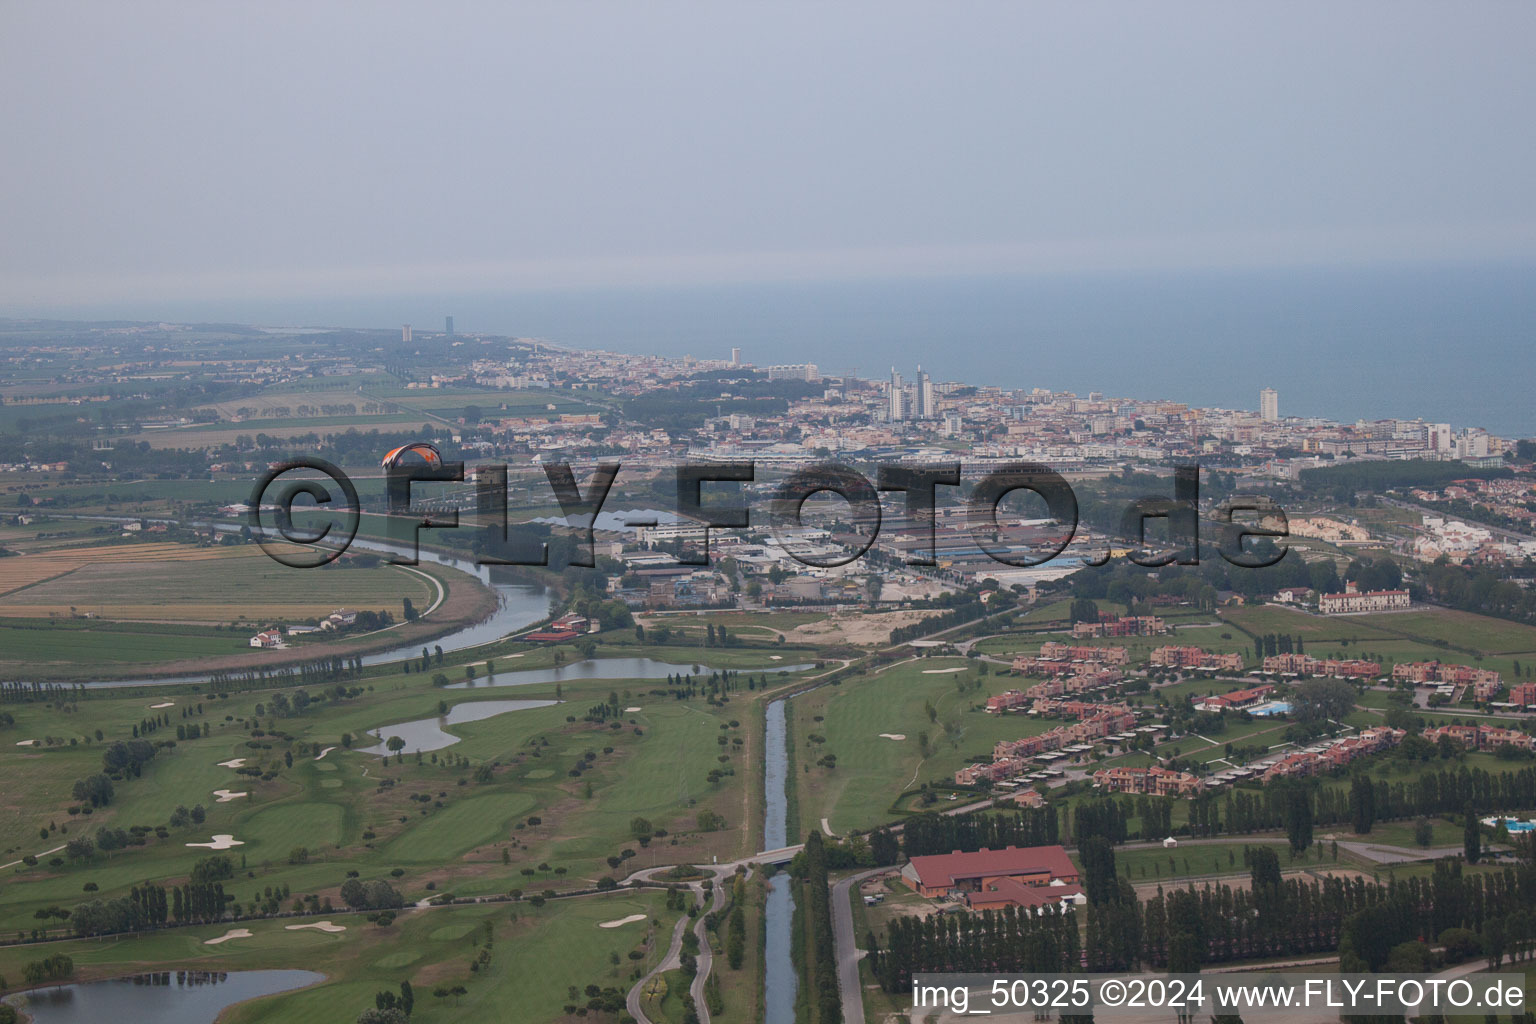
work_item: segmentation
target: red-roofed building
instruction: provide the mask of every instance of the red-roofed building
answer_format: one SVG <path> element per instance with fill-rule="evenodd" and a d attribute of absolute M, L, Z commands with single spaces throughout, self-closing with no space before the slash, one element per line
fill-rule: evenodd
<path fill-rule="evenodd" d="M 966 893 L 967 908 L 971 910 L 1003 909 L 1010 906 L 1021 907 L 1037 914 L 1045 907 L 1054 908 L 1086 904 L 1086 894 L 1080 885 L 1064 884 L 1027 885 L 1005 878 L 995 880 L 984 891 Z"/>
<path fill-rule="evenodd" d="M 1149 661 L 1152 666 L 1236 672 L 1242 670 L 1243 662 L 1241 655 L 1234 653 L 1208 652 L 1201 648 L 1192 646 L 1165 646 L 1150 652 Z"/>
<path fill-rule="evenodd" d="M 573 630 L 549 628 L 545 630 L 527 634 L 521 638 L 525 641 L 539 643 L 562 643 L 576 639 L 580 634 Z"/>
<path fill-rule="evenodd" d="M 1196 707 L 1207 711 L 1240 710 L 1257 704 L 1274 693 L 1274 687 L 1265 684 L 1250 688 L 1237 690 L 1221 695 L 1205 697 L 1195 702 Z"/>
<path fill-rule="evenodd" d="M 1020 848 L 1011 846 L 1001 850 L 982 849 L 974 852 L 915 856 L 902 870 L 902 874 L 923 897 L 938 898 L 954 893 L 986 893 L 1007 880 L 1022 886 L 1049 886 L 1056 882 L 1075 884 L 1080 881 L 1079 872 L 1061 845 Z"/>
<path fill-rule="evenodd" d="M 1141 794 L 1175 797 L 1193 797 L 1205 790 L 1204 781 L 1190 773 L 1171 770 L 1156 766 L 1142 768 L 1118 766 L 1112 768 L 1102 769 L 1094 773 L 1094 784 L 1111 792 Z"/>
<path fill-rule="evenodd" d="M 1344 593 L 1322 594 L 1319 600 L 1319 610 L 1324 614 L 1334 614 L 1383 611 L 1410 607 L 1410 593 L 1405 590 L 1389 590 L 1360 592 L 1355 582 L 1349 582 Z"/>
<path fill-rule="evenodd" d="M 1483 751 L 1493 751 L 1506 744 L 1525 750 L 1531 750 L 1536 742 L 1529 734 L 1506 728 L 1480 724 L 1476 725 L 1449 725 L 1424 730 L 1421 735 L 1429 742 L 1436 743 L 1442 737 L 1448 737 L 1459 742 L 1468 749 Z"/>
<path fill-rule="evenodd" d="M 1001 694 L 987 698 L 986 712 L 990 714 L 999 714 L 1027 704 L 1032 700 L 1022 692 L 1016 689 L 1012 689 Z"/>
<path fill-rule="evenodd" d="M 1156 616 L 1106 616 L 1101 613 L 1099 620 L 1078 622 L 1074 624 L 1072 634 L 1075 639 L 1100 637 L 1149 636 L 1168 632 L 1168 628 L 1164 620 Z"/>

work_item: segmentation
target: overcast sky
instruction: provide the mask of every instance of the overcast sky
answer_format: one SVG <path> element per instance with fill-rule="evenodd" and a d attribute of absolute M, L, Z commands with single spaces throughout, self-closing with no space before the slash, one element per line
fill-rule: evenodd
<path fill-rule="evenodd" d="M 0 17 L 0 313 L 135 300 L 289 296 L 945 274 L 1459 260 L 1536 261 L 1536 5 L 1525 3 L 899 3 L 409 3 L 2 3 Z"/>

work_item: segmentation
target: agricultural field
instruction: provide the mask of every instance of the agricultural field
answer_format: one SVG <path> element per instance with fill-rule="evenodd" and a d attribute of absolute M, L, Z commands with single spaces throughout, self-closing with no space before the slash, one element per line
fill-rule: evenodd
<path fill-rule="evenodd" d="M 1304 637 L 1307 653 L 1317 657 L 1380 657 L 1388 668 L 1396 661 L 1437 660 L 1470 664 L 1500 671 L 1512 679 L 1517 661 L 1523 668 L 1536 663 L 1536 627 L 1445 608 L 1425 608 L 1394 613 L 1324 617 L 1282 607 L 1266 605 L 1222 610 L 1223 618 L 1256 634 L 1273 633 Z"/>
<path fill-rule="evenodd" d="M 1240 653 L 1251 660 L 1253 656 L 1253 641 L 1243 633 L 1221 623 L 1209 624 L 1209 616 L 1202 616 L 1202 622 L 1180 624 L 1170 633 L 1148 637 L 1117 637 L 1073 639 L 1067 631 L 1058 633 L 1018 632 L 987 637 L 977 643 L 976 648 L 986 655 L 1001 658 L 1037 654 L 1042 644 L 1048 642 L 1061 642 L 1079 646 L 1117 646 L 1127 648 L 1133 665 L 1139 663 L 1144 665 L 1151 651 L 1164 646 L 1198 646 L 1210 651 Z"/>
<path fill-rule="evenodd" d="M 308 572 L 300 586 L 293 570 L 276 562 L 255 545 L 196 546 L 168 543 L 164 544 L 123 544 L 97 548 L 71 549 L 0 560 L 0 616 L 40 618 L 88 615 L 111 621 L 150 621 L 218 624 L 233 623 L 301 622 L 326 616 L 337 609 L 388 611 L 398 619 L 406 597 L 422 612 L 438 601 L 438 586 L 421 572 L 371 559 L 367 569 L 351 558 Z"/>
<path fill-rule="evenodd" d="M 799 627 L 823 620 L 827 616 L 814 612 L 715 612 L 693 613 L 645 614 L 638 619 L 648 628 L 664 627 L 683 635 L 707 634 L 708 626 L 727 629 L 731 634 L 758 639 L 764 638 L 773 639 L 782 634 L 790 634 Z"/>
<path fill-rule="evenodd" d="M 9 663 L 41 664 L 73 662 L 101 667 L 120 663 L 151 664 L 167 660 L 241 653 L 249 649 L 245 631 L 229 631 L 208 627 L 155 623 L 123 623 L 86 619 L 0 619 L 0 666 Z"/>
<path fill-rule="evenodd" d="M 296 392 L 268 389 L 261 393 L 216 403 L 202 407 L 213 410 L 223 421 L 252 424 L 253 429 L 258 429 L 265 420 L 315 419 L 323 417 L 350 417 L 369 418 L 387 414 L 391 411 L 385 404 L 356 392 L 336 389 Z"/>

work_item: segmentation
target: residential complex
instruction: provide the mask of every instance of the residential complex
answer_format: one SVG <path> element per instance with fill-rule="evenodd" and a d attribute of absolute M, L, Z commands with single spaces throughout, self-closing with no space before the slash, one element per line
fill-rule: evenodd
<path fill-rule="evenodd" d="M 1472 751 L 1493 751 L 1506 744 L 1521 750 L 1531 751 L 1536 741 L 1530 734 L 1507 728 L 1479 724 L 1475 725 L 1448 725 L 1426 729 L 1421 734 L 1422 738 L 1431 742 L 1438 742 L 1442 737 L 1453 740 Z"/>
<path fill-rule="evenodd" d="M 1192 646 L 1164 646 L 1151 652 L 1149 660 L 1152 666 L 1213 671 L 1240 672 L 1243 666 L 1243 660 L 1240 654 L 1211 652 Z"/>
<path fill-rule="evenodd" d="M 1355 735 L 1312 746 L 1288 755 L 1273 763 L 1260 777 L 1267 782 L 1279 778 L 1304 777 L 1328 771 L 1348 764 L 1358 757 L 1388 749 L 1401 741 L 1406 734 L 1404 730 L 1380 726 L 1366 729 Z"/>
<path fill-rule="evenodd" d="M 1158 616 L 1108 616 L 1095 621 L 1080 621 L 1073 625 L 1072 634 L 1075 639 L 1103 637 L 1148 636 L 1163 634 L 1169 631 L 1166 622 Z"/>
<path fill-rule="evenodd" d="M 1264 672 L 1284 675 L 1313 676 L 1353 679 L 1371 679 L 1383 674 L 1384 668 L 1380 663 L 1367 659 L 1342 659 L 1318 658 L 1302 653 L 1292 652 L 1266 656 L 1262 662 Z"/>
<path fill-rule="evenodd" d="M 1094 784 L 1109 792 L 1175 797 L 1194 797 L 1205 790 L 1205 784 L 1201 779 L 1190 773 L 1167 769 L 1155 766 L 1140 768 L 1118 766 L 1094 772 Z"/>
<path fill-rule="evenodd" d="M 1350 582 L 1343 593 L 1322 594 L 1319 599 L 1319 610 L 1324 614 L 1337 614 L 1375 612 L 1404 609 L 1410 607 L 1410 596 L 1408 590 L 1384 590 L 1361 592 L 1354 582 Z"/>

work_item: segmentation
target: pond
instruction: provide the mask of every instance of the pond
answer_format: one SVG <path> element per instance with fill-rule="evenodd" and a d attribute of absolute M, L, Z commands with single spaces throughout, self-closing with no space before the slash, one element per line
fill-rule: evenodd
<path fill-rule="evenodd" d="M 14 1002 L 38 1024 L 101 1024 L 105 1021 L 151 1021 L 155 1024 L 211 1024 L 227 1006 L 253 998 L 301 988 L 323 980 L 323 974 L 301 970 L 258 970 L 229 972 L 186 971 L 150 973 L 124 978 L 68 985 L 32 991 Z"/>
<path fill-rule="evenodd" d="M 359 749 L 363 753 L 381 755 L 388 753 L 387 743 L 389 738 L 398 736 L 405 742 L 404 753 L 435 751 L 459 742 L 461 738 L 446 731 L 447 726 L 482 720 L 504 713 L 532 708 L 545 707 L 560 703 L 552 700 L 489 700 L 462 702 L 452 707 L 446 715 L 383 726 L 369 732 L 381 740 L 377 745 Z"/>

